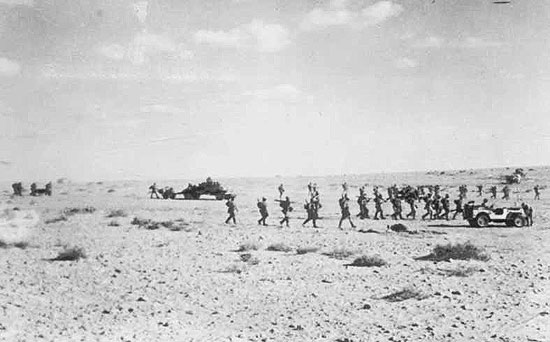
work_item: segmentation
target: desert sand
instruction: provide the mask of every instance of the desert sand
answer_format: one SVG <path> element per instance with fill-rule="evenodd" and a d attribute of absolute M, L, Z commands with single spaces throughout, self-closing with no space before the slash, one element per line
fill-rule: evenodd
<path fill-rule="evenodd" d="M 54 183 L 54 196 L 11 198 L 9 184 L 3 185 L 2 202 L 8 207 L 37 213 L 41 219 L 24 237 L 26 244 L 17 247 L 10 242 L 0 249 L 0 339 L 6 341 L 390 341 L 550 341 L 550 189 L 542 190 L 541 201 L 533 201 L 533 184 L 550 185 L 550 168 L 539 167 L 527 170 L 527 179 L 513 188 L 512 201 L 497 201 L 495 205 L 512 206 L 527 200 L 535 209 L 534 227 L 512 228 L 497 225 L 482 229 L 469 227 L 465 221 L 400 221 L 416 234 L 386 232 L 386 226 L 396 221 L 354 220 L 358 227 L 352 230 L 345 222 L 343 231 L 337 229 L 339 216 L 338 199 L 343 181 L 347 181 L 354 200 L 360 185 L 439 184 L 456 199 L 459 184 L 469 185 L 469 199 L 481 200 L 474 191 L 477 184 L 502 186 L 498 177 L 513 171 L 502 169 L 384 174 L 356 176 L 230 179 L 218 179 L 224 186 L 237 194 L 238 224 L 234 226 L 222 224 L 227 216 L 224 201 L 185 201 L 148 199 L 147 189 L 151 182 Z M 484 250 L 491 259 L 444 262 L 421 261 L 414 258 L 429 254 L 436 245 L 468 242 Z M 305 214 L 301 204 L 307 193 L 306 185 L 310 180 L 318 183 L 323 205 L 319 229 L 300 226 Z M 288 196 L 297 203 L 291 215 L 291 228 L 279 228 L 280 209 L 274 201 L 278 197 L 277 186 L 284 182 Z M 256 199 L 262 196 L 269 198 L 270 227 L 257 226 Z M 151 230 L 131 224 L 134 218 L 176 222 L 181 229 L 162 227 Z M 360 255 L 378 256 L 388 263 L 380 267 L 346 267 Z M 80 247 L 87 257 L 73 261 L 51 261 L 68 247 Z M 390 301 L 382 298 L 405 289 L 415 292 L 416 297 L 400 301 Z M 57 220 L 65 209 L 93 207 L 96 211 L 66 215 L 66 220 Z M 194 180 L 166 181 L 156 180 L 159 186 L 170 185 L 179 190 Z M 341 260 L 323 254 L 342 249 L 355 253 Z M 266 250 L 278 242 L 292 249 L 286 252 Z M 257 246 L 257 250 L 236 252 L 245 243 Z M 124 217 L 107 217 L 113 210 L 120 210 Z M 308 254 L 297 254 L 297 248 L 313 248 Z M 352 200 L 352 214 L 359 212 L 356 203 Z M 392 212 L 388 202 L 384 211 Z"/>

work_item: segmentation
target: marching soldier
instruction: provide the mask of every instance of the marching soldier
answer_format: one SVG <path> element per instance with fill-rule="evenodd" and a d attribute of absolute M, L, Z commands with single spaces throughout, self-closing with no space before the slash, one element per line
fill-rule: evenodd
<path fill-rule="evenodd" d="M 506 186 L 504 186 L 502 191 L 503 193 L 504 194 L 502 199 L 507 200 L 511 199 L 510 198 L 510 189 L 507 184 Z"/>
<path fill-rule="evenodd" d="M 527 220 L 527 226 L 532 226 L 533 224 L 533 208 L 525 203 L 521 203 L 523 204 L 521 206 L 526 216 Z"/>
<path fill-rule="evenodd" d="M 491 199 L 496 199 L 497 197 L 497 188 L 496 186 L 492 186 L 490 189 L 491 193 Z"/>
<path fill-rule="evenodd" d="M 446 219 L 447 221 L 449 220 L 450 206 L 450 201 L 449 194 L 446 194 L 442 200 L 441 202 L 443 211 L 443 213 L 442 217 Z"/>
<path fill-rule="evenodd" d="M 281 199 L 283 194 L 284 194 L 285 190 L 283 184 L 281 183 L 278 188 L 278 190 L 280 195 L 279 199 Z"/>
<path fill-rule="evenodd" d="M 292 211 L 293 209 L 291 206 L 291 202 L 288 196 L 286 196 L 285 200 L 281 200 L 280 199 L 279 204 L 282 210 L 283 215 L 283 219 L 279 222 L 282 227 L 283 223 L 286 223 L 286 226 L 289 227 L 289 218 L 288 213 Z"/>
<path fill-rule="evenodd" d="M 347 195 L 348 194 L 345 194 L 340 198 L 339 203 L 341 210 L 341 216 L 338 227 L 340 229 L 342 229 L 341 225 L 344 220 L 348 219 L 352 228 L 356 228 L 351 219 L 351 215 L 349 207 L 349 199 Z"/>
<path fill-rule="evenodd" d="M 310 201 L 306 201 L 304 208 L 305 208 L 307 213 L 307 217 L 305 221 L 301 225 L 304 226 L 310 221 L 312 221 L 314 229 L 319 227 L 316 225 L 316 221 L 318 217 L 318 212 L 316 208 L 316 205 L 314 204 Z"/>
<path fill-rule="evenodd" d="M 535 185 L 533 189 L 534 189 L 535 195 L 534 200 L 540 200 L 540 189 L 539 185 Z"/>
<path fill-rule="evenodd" d="M 259 210 L 261 217 L 258 221 L 259 226 L 260 225 L 267 226 L 266 222 L 266 218 L 270 215 L 268 215 L 267 205 L 267 201 L 265 197 L 264 197 L 260 200 L 262 201 L 258 201 L 257 206 L 259 209 Z"/>
<path fill-rule="evenodd" d="M 410 209 L 410 211 L 406 216 L 407 218 L 410 217 L 413 219 L 411 220 L 415 220 L 416 216 L 416 209 L 417 207 L 415 203 L 415 199 L 412 197 L 407 197 L 406 201 L 409 205 Z"/>
<path fill-rule="evenodd" d="M 374 219 L 376 220 L 380 219 L 378 218 L 378 214 L 380 214 L 380 218 L 383 219 L 385 219 L 383 212 L 382 205 L 385 201 L 380 193 L 377 193 L 376 197 L 374 198 L 375 206 L 375 210 Z"/>
<path fill-rule="evenodd" d="M 395 220 L 400 219 L 402 220 L 404 219 L 402 216 L 402 204 L 400 199 L 397 196 L 392 199 L 391 200 L 393 208 L 394 213 L 390 216 Z"/>
<path fill-rule="evenodd" d="M 370 199 L 366 197 L 365 189 L 364 186 L 359 189 L 360 194 L 357 201 L 360 211 L 356 216 L 360 218 L 361 219 L 369 218 L 369 212 L 367 206 L 367 204 Z"/>
<path fill-rule="evenodd" d="M 156 183 L 154 183 L 149 187 L 150 193 L 150 197 L 152 200 L 154 194 L 157 200 L 158 199 L 160 198 L 157 189 L 158 191 Z"/>
<path fill-rule="evenodd" d="M 455 200 L 454 201 L 456 207 L 455 208 L 455 212 L 453 216 L 453 220 L 455 220 L 457 215 L 460 213 L 463 213 L 463 200 L 461 196 L 459 196 L 459 198 Z"/>
<path fill-rule="evenodd" d="M 427 216 L 431 221 L 433 218 L 433 211 L 432 204 L 433 202 L 432 195 L 433 194 L 429 193 L 428 194 L 424 199 L 425 203 L 425 207 L 423 208 L 427 211 L 426 212 L 422 217 L 422 220 L 425 220 Z"/>
<path fill-rule="evenodd" d="M 234 202 L 234 196 L 232 196 L 227 200 L 226 205 L 228 207 L 227 211 L 229 215 L 230 216 L 226 219 L 225 224 L 227 224 L 232 220 L 235 225 L 236 223 L 236 219 L 235 214 L 238 210 Z"/>

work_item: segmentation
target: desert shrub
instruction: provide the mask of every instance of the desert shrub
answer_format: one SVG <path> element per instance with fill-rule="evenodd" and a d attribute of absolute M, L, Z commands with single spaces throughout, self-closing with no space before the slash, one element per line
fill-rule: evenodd
<path fill-rule="evenodd" d="M 252 258 L 252 254 L 248 253 L 244 253 L 246 254 L 241 254 L 240 257 L 241 261 L 246 262 L 250 260 Z"/>
<path fill-rule="evenodd" d="M 251 256 L 253 255 L 249 253 L 245 253 L 240 255 L 240 260 L 249 264 L 250 265 L 255 265 L 259 264 L 259 259 L 255 257 Z"/>
<path fill-rule="evenodd" d="M 115 192 L 115 190 L 114 189 L 110 189 L 106 192 L 111 193 Z"/>
<path fill-rule="evenodd" d="M 25 249 L 30 245 L 29 242 L 24 241 L 20 241 L 12 243 L 7 242 L 1 239 L 0 240 L 0 248 L 7 248 L 14 247 L 22 249 Z"/>
<path fill-rule="evenodd" d="M 379 257 L 375 256 L 362 256 L 357 258 L 348 266 L 363 267 L 379 267 L 383 266 L 387 264 L 387 262 Z"/>
<path fill-rule="evenodd" d="M 355 251 L 350 250 L 345 248 L 337 248 L 332 251 L 323 253 L 323 255 L 328 256 L 328 257 L 340 260 L 348 258 L 356 254 Z"/>
<path fill-rule="evenodd" d="M 450 276 L 463 277 L 467 277 L 479 271 L 479 269 L 475 267 L 459 267 L 455 269 L 451 269 L 439 270 L 445 275 Z"/>
<path fill-rule="evenodd" d="M 113 220 L 109 222 L 108 225 L 108 226 L 112 227 L 116 227 L 120 226 L 120 223 L 114 220 Z"/>
<path fill-rule="evenodd" d="M 62 213 L 66 216 L 69 216 L 79 214 L 90 214 L 95 212 L 96 210 L 97 209 L 91 206 L 85 206 L 87 207 L 77 208 L 65 208 Z"/>
<path fill-rule="evenodd" d="M 389 226 L 388 224 L 388 229 L 393 231 L 396 232 L 407 232 L 408 230 L 408 228 L 403 224 L 399 223 Z"/>
<path fill-rule="evenodd" d="M 56 257 L 50 260 L 55 261 L 73 261 L 78 260 L 84 258 L 86 258 L 86 255 L 84 249 L 80 247 L 66 247 L 64 250 L 59 253 L 57 257 Z"/>
<path fill-rule="evenodd" d="M 60 216 L 45 220 L 45 224 L 51 224 L 59 222 L 67 221 L 69 219 L 64 215 L 60 215 Z"/>
<path fill-rule="evenodd" d="M 414 298 L 419 300 L 425 298 L 425 296 L 421 293 L 420 292 L 413 289 L 403 289 L 403 290 L 395 292 L 391 294 L 381 297 L 381 299 L 383 299 L 389 302 L 399 302 Z"/>
<path fill-rule="evenodd" d="M 20 249 L 27 249 L 25 248 L 29 247 L 29 242 L 24 241 L 20 241 L 15 243 L 14 242 L 13 246 Z"/>
<path fill-rule="evenodd" d="M 132 225 L 136 225 L 140 228 L 144 228 L 150 230 L 154 230 L 158 229 L 162 227 L 170 229 L 172 231 L 184 231 L 188 232 L 191 231 L 189 224 L 182 219 L 180 219 L 173 221 L 172 220 L 166 221 L 156 221 L 149 219 L 140 219 L 136 217 L 130 222 Z"/>
<path fill-rule="evenodd" d="M 191 228 L 187 222 L 186 222 L 182 219 L 178 219 L 174 221 L 166 221 L 159 223 L 164 227 L 169 229 L 172 231 L 183 231 L 187 232 L 191 231 Z"/>
<path fill-rule="evenodd" d="M 277 243 L 269 246 L 267 248 L 268 251 L 288 252 L 292 251 L 293 249 L 293 248 L 288 246 L 283 243 Z"/>
<path fill-rule="evenodd" d="M 314 253 L 318 251 L 320 249 L 316 247 L 301 247 L 296 250 L 297 254 L 303 255 L 304 254 L 310 253 Z"/>
<path fill-rule="evenodd" d="M 259 248 L 259 246 L 255 243 L 251 242 L 247 242 L 242 244 L 241 244 L 237 250 L 239 252 L 244 252 L 252 250 L 258 250 Z"/>
<path fill-rule="evenodd" d="M 126 217 L 128 216 L 126 212 L 124 210 L 120 209 L 116 210 L 113 210 L 108 213 L 107 218 L 111 218 Z"/>
<path fill-rule="evenodd" d="M 476 260 L 485 261 L 489 260 L 489 256 L 480 248 L 468 242 L 465 243 L 462 243 L 442 245 L 437 245 L 430 254 L 425 256 L 416 258 L 416 260 L 425 260 L 438 262 L 441 261 L 450 261 L 451 259 L 458 260 Z"/>
<path fill-rule="evenodd" d="M 140 228 L 144 228 L 150 230 L 155 230 L 160 228 L 160 222 L 156 222 L 150 219 L 140 219 L 136 217 L 134 217 L 134 218 L 131 222 L 132 225 L 136 225 Z"/>
<path fill-rule="evenodd" d="M 243 268 L 238 265 L 234 264 L 219 272 L 226 273 L 231 273 L 240 274 L 243 272 Z"/>

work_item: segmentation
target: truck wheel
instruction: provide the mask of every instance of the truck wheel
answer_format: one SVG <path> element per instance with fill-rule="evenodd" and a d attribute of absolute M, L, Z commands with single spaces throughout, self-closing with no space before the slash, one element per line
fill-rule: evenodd
<path fill-rule="evenodd" d="M 476 223 L 478 227 L 487 227 L 490 221 L 489 216 L 485 214 L 481 214 L 476 217 Z"/>
<path fill-rule="evenodd" d="M 515 216 L 512 220 L 513 224 L 514 227 L 518 227 L 519 228 L 524 226 L 525 224 L 525 219 L 523 217 L 519 216 Z"/>

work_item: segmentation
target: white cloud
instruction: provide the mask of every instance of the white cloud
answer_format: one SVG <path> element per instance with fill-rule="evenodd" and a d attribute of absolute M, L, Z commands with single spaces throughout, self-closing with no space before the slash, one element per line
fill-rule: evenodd
<path fill-rule="evenodd" d="M 264 52 L 276 52 L 281 50 L 288 46 L 291 42 L 288 30 L 284 27 L 278 24 L 266 24 L 259 20 L 255 20 L 245 26 L 254 37 L 258 50 Z"/>
<path fill-rule="evenodd" d="M 0 76 L 4 76 L 8 77 L 15 76 L 19 74 L 21 70 L 21 68 L 18 62 L 11 60 L 6 58 L 0 57 Z"/>
<path fill-rule="evenodd" d="M 348 26 L 356 28 L 362 28 L 374 25 L 379 25 L 392 18 L 400 15 L 403 11 L 403 6 L 390 1 L 379 1 L 370 6 L 359 8 L 351 8 L 349 1 L 343 0 L 334 0 L 324 7 L 317 7 L 312 10 L 305 16 L 300 25 L 303 30 L 309 30 L 324 29 L 333 26 Z"/>
<path fill-rule="evenodd" d="M 42 77 L 53 79 L 95 80 L 102 80 L 141 81 L 145 80 L 152 81 L 159 81 L 175 83 L 213 82 L 228 83 L 237 81 L 239 76 L 233 73 L 224 71 L 196 72 L 188 70 L 175 71 L 171 70 L 157 70 L 157 72 L 152 72 L 146 68 L 139 68 L 129 71 L 121 71 L 93 70 L 68 70 L 58 65 L 47 65 L 41 72 Z"/>
<path fill-rule="evenodd" d="M 423 39 L 416 41 L 413 45 L 414 47 L 419 48 L 436 48 L 441 47 L 445 44 L 445 40 L 443 38 L 435 36 L 430 36 Z"/>
<path fill-rule="evenodd" d="M 260 20 L 253 20 L 252 22 L 226 31 L 218 31 L 200 30 L 195 33 L 194 38 L 195 42 L 207 44 L 224 48 L 234 48 L 253 47 L 262 52 L 276 52 L 281 50 L 288 46 L 291 42 L 289 32 L 284 26 L 277 24 L 267 24 Z"/>
<path fill-rule="evenodd" d="M 403 58 L 398 58 L 395 62 L 396 67 L 403 69 L 410 69 L 415 68 L 418 66 L 418 62 L 416 60 L 406 57 L 401 57 Z"/>
<path fill-rule="evenodd" d="M 11 6 L 20 5 L 29 6 L 33 6 L 34 2 L 34 0 L 0 0 L 0 4 L 5 4 Z"/>
<path fill-rule="evenodd" d="M 177 107 L 171 105 L 163 104 L 148 104 L 150 105 L 145 105 L 140 108 L 141 113 L 154 113 L 171 114 L 181 112 L 181 109 Z"/>
<path fill-rule="evenodd" d="M 419 40 L 413 43 L 413 47 L 418 48 L 448 48 L 469 49 L 473 49 L 495 47 L 500 47 L 506 45 L 503 42 L 488 40 L 478 37 L 467 37 L 463 39 L 453 40 L 448 40 L 440 37 L 434 36 L 430 36 L 423 39 Z"/>
<path fill-rule="evenodd" d="M 126 49 L 126 48 L 119 44 L 106 44 L 108 45 L 104 45 L 100 46 L 96 49 L 98 53 L 110 59 L 115 60 L 121 60 L 125 57 Z"/>
<path fill-rule="evenodd" d="M 371 24 L 378 25 L 384 22 L 393 17 L 399 16 L 403 11 L 403 7 L 399 4 L 394 3 L 391 1 L 380 1 L 368 7 L 367 7 L 362 10 L 362 16 L 367 20 L 366 24 Z"/>
<path fill-rule="evenodd" d="M 467 37 L 467 38 L 454 44 L 455 47 L 462 48 L 470 48 L 474 49 L 476 48 L 495 47 L 499 47 L 503 45 L 503 43 L 502 42 L 487 40 L 477 37 Z"/>
<path fill-rule="evenodd" d="M 171 39 L 165 36 L 143 32 L 137 34 L 134 38 L 127 51 L 129 60 L 136 65 L 140 65 L 147 61 L 150 56 L 166 53 L 171 53 L 175 52 L 177 47 Z"/>
<path fill-rule="evenodd" d="M 120 44 L 111 44 L 101 45 L 96 48 L 96 52 L 105 57 L 113 60 L 120 61 L 126 59 L 136 65 L 143 65 L 148 59 L 148 57 L 161 54 L 167 55 L 184 60 L 191 60 L 195 55 L 193 51 L 188 50 L 184 44 L 177 45 L 169 38 L 165 36 L 147 33 L 139 33 L 134 38 L 126 47 Z"/>
<path fill-rule="evenodd" d="M 293 101 L 297 100 L 301 93 L 296 87 L 290 84 L 281 84 L 274 87 L 270 88 L 256 90 L 244 92 L 243 95 L 250 96 L 263 100 L 288 101 Z"/>
<path fill-rule="evenodd" d="M 148 1 L 138 1 L 132 5 L 133 7 L 134 13 L 140 22 L 140 23 L 144 24 L 147 18 L 148 14 Z"/>
<path fill-rule="evenodd" d="M 194 40 L 199 43 L 203 43 L 223 47 L 238 47 L 242 45 L 246 41 L 247 37 L 245 33 L 239 28 L 237 28 L 227 31 L 217 31 L 201 30 L 197 31 L 194 35 Z"/>
<path fill-rule="evenodd" d="M 355 15 L 350 11 L 346 9 L 333 9 L 315 8 L 307 14 L 301 23 L 300 27 L 305 30 L 312 30 L 326 28 L 332 26 L 338 26 L 347 25 L 351 23 L 354 19 Z"/>

